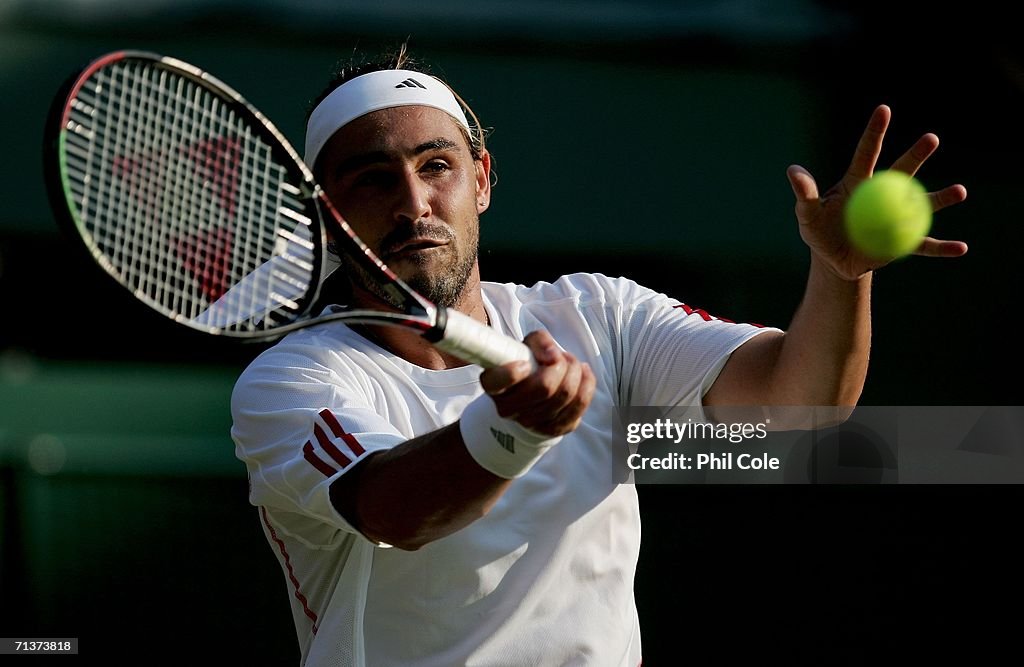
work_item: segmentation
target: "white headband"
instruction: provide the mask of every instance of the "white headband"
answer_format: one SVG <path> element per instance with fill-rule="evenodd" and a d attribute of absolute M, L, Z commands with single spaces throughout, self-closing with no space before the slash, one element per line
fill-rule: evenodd
<path fill-rule="evenodd" d="M 418 105 L 436 108 L 448 113 L 471 133 L 465 114 L 452 91 L 439 79 L 419 72 L 397 69 L 376 71 L 351 79 L 331 92 L 313 111 L 307 124 L 304 160 L 311 169 L 324 146 L 335 132 L 356 118 L 377 110 L 408 105 Z"/>

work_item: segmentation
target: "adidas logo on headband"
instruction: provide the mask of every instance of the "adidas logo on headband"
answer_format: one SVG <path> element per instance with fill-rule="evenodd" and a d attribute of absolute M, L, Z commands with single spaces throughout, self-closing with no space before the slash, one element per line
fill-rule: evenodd
<path fill-rule="evenodd" d="M 407 79 L 396 85 L 395 88 L 399 88 L 408 87 L 408 88 L 417 87 L 424 89 L 426 89 L 426 87 L 416 80 L 411 78 L 407 78 Z"/>
<path fill-rule="evenodd" d="M 390 69 L 371 72 L 354 78 L 333 90 L 315 108 L 308 119 L 305 146 L 305 159 L 310 168 L 314 165 L 320 152 L 331 136 L 339 129 L 356 118 L 373 111 L 407 105 L 419 105 L 436 108 L 450 114 L 468 132 L 472 132 L 463 110 L 452 91 L 441 81 L 429 75 L 410 70 Z M 431 87 L 426 85 L 421 81 L 431 81 Z"/>

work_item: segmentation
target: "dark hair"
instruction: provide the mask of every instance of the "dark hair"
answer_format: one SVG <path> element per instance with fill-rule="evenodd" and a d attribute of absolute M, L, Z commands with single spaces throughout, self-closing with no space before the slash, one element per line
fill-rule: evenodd
<path fill-rule="evenodd" d="M 335 73 L 327 85 L 308 107 L 306 114 L 307 123 L 313 111 L 328 95 L 345 83 L 357 77 L 376 71 L 391 69 L 405 69 L 422 73 L 443 80 L 432 72 L 431 67 L 410 55 L 407 43 L 402 43 L 396 50 L 378 55 L 368 59 L 355 56 L 346 63 L 339 64 Z M 480 160 L 485 148 L 485 136 L 487 132 L 482 126 L 477 116 L 465 101 L 452 89 L 456 99 L 465 112 L 470 126 L 469 133 L 460 123 L 459 127 L 467 140 L 473 160 Z"/>

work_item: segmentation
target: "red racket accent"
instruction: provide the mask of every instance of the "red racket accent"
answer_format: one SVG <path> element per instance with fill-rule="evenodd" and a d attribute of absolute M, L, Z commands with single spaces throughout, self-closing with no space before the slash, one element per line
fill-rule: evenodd
<path fill-rule="evenodd" d="M 209 181 L 219 194 L 221 207 L 227 214 L 228 219 L 233 219 L 236 211 L 240 176 L 239 159 L 242 153 L 241 143 L 235 137 L 219 137 L 197 143 L 187 148 L 187 154 L 195 163 L 198 176 L 203 180 Z"/>
<path fill-rule="evenodd" d="M 233 283 L 231 273 L 234 234 L 232 228 L 220 227 L 202 234 L 192 235 L 178 241 L 176 252 L 183 265 L 192 275 L 206 299 L 212 302 L 223 296 Z"/>

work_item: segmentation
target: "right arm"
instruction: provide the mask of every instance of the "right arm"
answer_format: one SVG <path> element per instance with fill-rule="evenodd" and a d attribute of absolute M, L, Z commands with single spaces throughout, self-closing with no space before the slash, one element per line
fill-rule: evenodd
<path fill-rule="evenodd" d="M 467 448 L 459 421 L 372 455 L 332 483 L 330 501 L 343 517 L 372 541 L 385 543 L 411 551 L 459 530 L 485 515 L 513 482 L 481 466 Z M 488 397 L 477 400 L 492 400 L 501 418 L 511 420 L 535 433 L 555 438 L 575 430 L 594 394 L 596 380 L 589 366 L 557 347 L 548 333 L 538 330 L 525 338 L 538 363 L 535 371 L 528 362 L 515 362 L 483 371 L 480 381 Z"/>

